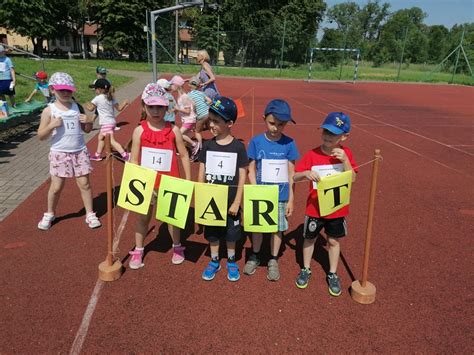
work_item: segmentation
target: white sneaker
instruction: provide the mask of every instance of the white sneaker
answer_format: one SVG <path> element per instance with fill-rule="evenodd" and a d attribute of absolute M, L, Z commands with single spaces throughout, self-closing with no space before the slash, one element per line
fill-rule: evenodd
<path fill-rule="evenodd" d="M 85 221 L 91 229 L 97 228 L 101 227 L 101 223 L 94 212 L 91 212 L 86 216 Z"/>
<path fill-rule="evenodd" d="M 51 226 L 53 221 L 55 220 L 55 216 L 51 214 L 45 212 L 41 220 L 38 224 L 38 229 L 43 230 L 49 230 Z"/>

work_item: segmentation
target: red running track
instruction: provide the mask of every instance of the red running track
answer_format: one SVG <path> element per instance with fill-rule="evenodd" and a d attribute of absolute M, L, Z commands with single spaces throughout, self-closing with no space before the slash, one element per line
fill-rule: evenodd
<path fill-rule="evenodd" d="M 473 88 L 438 85 L 347 83 L 306 83 L 299 81 L 219 78 L 219 86 L 226 95 L 236 98 L 247 92 L 243 99 L 247 115 L 236 124 L 234 134 L 247 143 L 252 133 L 260 133 L 264 128 L 261 117 L 265 104 L 272 98 L 284 98 L 291 104 L 297 124 L 288 126 L 286 133 L 295 138 L 301 154 L 319 143 L 318 125 L 329 111 L 342 110 L 351 116 L 354 127 L 348 142 L 359 165 L 371 161 L 375 147 L 380 149 L 384 159 L 380 166 L 369 274 L 369 279 L 377 288 L 376 302 L 365 307 L 352 301 L 348 289 L 352 280 L 361 277 L 363 252 L 372 165 L 363 165 L 353 188 L 348 237 L 342 243 L 343 262 L 338 266 L 344 289 L 339 299 L 328 295 L 325 277 L 328 261 L 323 238 L 317 245 L 312 266 L 313 275 L 307 290 L 297 289 L 294 284 L 301 260 L 301 235 L 307 184 L 297 184 L 295 213 L 291 218 L 280 261 L 281 279 L 273 284 L 266 280 L 266 268 L 261 266 L 252 277 L 242 276 L 240 282 L 230 283 L 221 271 L 212 282 L 204 282 L 200 276 L 209 259 L 206 242 L 191 223 L 183 235 L 188 259 L 180 266 L 171 265 L 170 237 L 156 220 L 147 240 L 145 267 L 138 271 L 127 269 L 120 280 L 106 284 L 97 281 L 98 265 L 106 256 L 106 227 L 90 231 L 85 224 L 79 193 L 73 181 L 69 181 L 60 199 L 57 222 L 49 232 L 38 231 L 36 225 L 46 206 L 47 182 L 39 188 L 0 225 L 0 306 L 3 314 L 0 329 L 0 353 L 134 353 L 153 352 L 170 353 L 319 352 L 466 353 L 472 351 L 472 245 L 470 241 L 474 216 L 473 193 Z M 127 267 L 126 253 L 133 247 L 134 216 L 117 207 L 114 211 L 116 237 L 120 238 L 118 255 Z M 105 163 L 95 163 L 92 178 L 96 210 L 106 224 Z M 139 116 L 139 102 L 135 101 L 120 117 L 123 129 L 117 132 L 118 141 L 127 142 Z M 123 164 L 114 162 L 114 184 L 118 189 Z M 237 263 L 243 267 L 250 244 L 246 239 Z"/>

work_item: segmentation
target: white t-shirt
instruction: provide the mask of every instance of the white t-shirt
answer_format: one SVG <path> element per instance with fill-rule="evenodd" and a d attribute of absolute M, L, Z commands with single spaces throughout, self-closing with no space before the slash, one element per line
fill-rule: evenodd
<path fill-rule="evenodd" d="M 100 94 L 94 98 L 91 102 L 96 106 L 98 114 L 99 119 L 99 123 L 101 126 L 104 125 L 116 124 L 114 106 L 118 102 L 114 99 L 110 102 L 105 94 Z"/>

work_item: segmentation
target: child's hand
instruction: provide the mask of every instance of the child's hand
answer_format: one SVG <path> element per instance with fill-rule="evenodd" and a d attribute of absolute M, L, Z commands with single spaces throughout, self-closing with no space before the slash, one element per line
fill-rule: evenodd
<path fill-rule="evenodd" d="M 304 175 L 308 180 L 318 182 L 320 181 L 320 175 L 315 172 L 311 170 L 307 170 Z"/>
<path fill-rule="evenodd" d="M 339 148 L 334 148 L 332 151 L 332 152 L 331 156 L 341 161 L 341 162 L 345 162 L 347 160 L 347 156 L 344 150 Z"/>
<path fill-rule="evenodd" d="M 291 216 L 293 212 L 294 206 L 292 201 L 288 201 L 286 208 L 285 215 L 286 217 L 290 217 Z"/>
<path fill-rule="evenodd" d="M 52 129 L 57 128 L 63 125 L 63 121 L 61 117 L 57 117 L 53 115 L 50 121 L 49 126 Z"/>
<path fill-rule="evenodd" d="M 91 123 L 94 121 L 85 114 L 80 114 L 79 117 L 79 121 L 82 123 Z"/>
<path fill-rule="evenodd" d="M 240 206 L 240 204 L 235 202 L 230 206 L 230 207 L 228 211 L 228 214 L 233 215 L 231 216 L 236 216 L 239 210 Z"/>

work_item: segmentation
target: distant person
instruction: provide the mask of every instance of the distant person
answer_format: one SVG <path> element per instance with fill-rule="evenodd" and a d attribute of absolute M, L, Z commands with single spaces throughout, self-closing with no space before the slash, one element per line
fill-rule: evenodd
<path fill-rule="evenodd" d="M 30 102 L 32 98 L 36 93 L 40 92 L 43 96 L 46 103 L 48 103 L 52 101 L 53 96 L 50 91 L 49 86 L 47 79 L 48 77 L 46 72 L 42 71 L 39 71 L 35 73 L 35 77 L 37 81 L 35 85 L 35 87 L 31 94 L 25 100 L 26 103 Z"/>
<path fill-rule="evenodd" d="M 66 178 L 74 178 L 79 188 L 86 212 L 85 222 L 91 228 L 97 228 L 102 226 L 93 209 L 92 190 L 89 177 L 92 168 L 83 134 L 92 131 L 92 123 L 85 114 L 81 114 L 78 104 L 74 101 L 72 96 L 76 89 L 72 77 L 66 73 L 58 72 L 51 76 L 49 84 L 56 99 L 54 103 L 50 103 L 42 112 L 40 123 L 37 133 L 40 140 L 44 140 L 51 136 L 51 147 L 49 155 L 51 181 L 47 201 L 47 210 L 38 224 L 38 228 L 42 230 L 48 230 L 55 219 L 57 206 L 60 195 L 65 183 Z"/>
<path fill-rule="evenodd" d="M 171 83 L 167 80 L 163 78 L 157 81 L 157 84 L 164 89 L 166 93 L 165 96 L 168 100 L 169 105 L 168 106 L 164 119 L 166 122 L 170 122 L 173 125 L 175 125 L 175 111 L 176 101 L 171 93 Z"/>
<path fill-rule="evenodd" d="M 348 139 L 351 126 L 350 117 L 341 112 L 333 112 L 328 114 L 320 127 L 322 130 L 321 145 L 307 152 L 296 165 L 295 170 L 294 181 L 310 180 L 309 195 L 307 200 L 303 236 L 303 266 L 296 280 L 296 286 L 302 289 L 307 287 L 312 272 L 310 266 L 314 250 L 315 242 L 323 228 L 327 237 L 329 264 L 329 272 L 327 276 L 328 288 L 330 295 L 339 296 L 342 291 L 340 280 L 336 272 L 340 255 L 340 239 L 347 235 L 347 227 L 345 218 L 349 212 L 349 206 L 345 206 L 329 215 L 321 217 L 318 199 L 318 191 L 313 184 L 320 181 L 321 176 L 318 172 L 324 171 L 331 174 L 347 171 L 353 171 L 353 181 L 358 170 L 351 151 L 348 147 L 341 144 Z"/>
<path fill-rule="evenodd" d="M 200 89 L 205 93 L 208 98 L 214 99 L 220 95 L 220 94 L 215 83 L 216 79 L 211 66 L 209 63 L 210 59 L 208 52 L 205 50 L 201 50 L 197 52 L 197 62 L 201 65 L 201 69 L 198 75 L 200 82 Z"/>
<path fill-rule="evenodd" d="M 194 106 L 196 114 L 196 120 L 195 135 L 199 145 L 199 149 L 203 148 L 202 147 L 202 136 L 200 132 L 207 129 L 207 124 L 209 112 L 209 107 L 213 100 L 206 96 L 204 92 L 198 90 L 199 84 L 199 78 L 195 76 L 190 79 L 188 83 L 191 90 L 188 94 L 189 98 L 194 102 Z"/>
<path fill-rule="evenodd" d="M 15 98 L 15 94 L 16 76 L 14 66 L 10 58 L 6 57 L 6 51 L 4 46 L 0 44 L 0 100 L 5 101 L 5 95 L 9 96 L 11 107 L 16 107 Z"/>
<path fill-rule="evenodd" d="M 120 143 L 115 140 L 113 133 L 116 125 L 115 110 L 120 112 L 129 104 L 127 100 L 124 100 L 120 105 L 116 100 L 114 96 L 114 89 L 106 79 L 97 79 L 94 84 L 96 96 L 91 102 L 86 105 L 87 110 L 91 111 L 96 111 L 98 114 L 94 118 L 98 116 L 99 120 L 100 130 L 98 137 L 98 146 L 96 152 L 89 158 L 94 161 L 99 161 L 103 159 L 101 155 L 104 148 L 106 135 L 110 135 L 111 145 L 121 156 L 125 161 L 129 161 L 129 155 L 125 150 Z"/>

